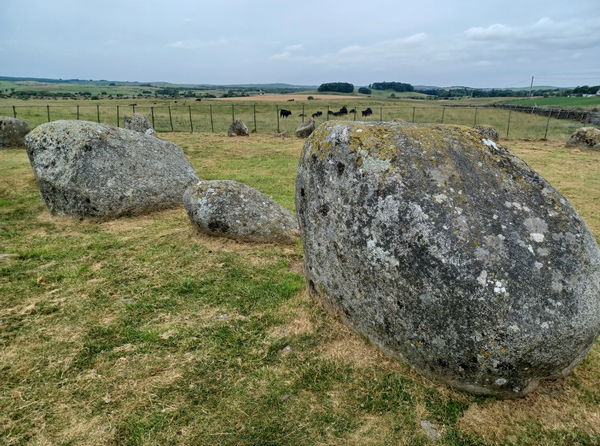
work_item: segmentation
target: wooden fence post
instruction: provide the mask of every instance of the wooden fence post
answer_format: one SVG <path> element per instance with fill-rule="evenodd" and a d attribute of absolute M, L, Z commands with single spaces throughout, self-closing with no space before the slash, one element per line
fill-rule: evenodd
<path fill-rule="evenodd" d="M 100 123 L 100 107 L 98 103 L 96 107 L 97 109 L 97 122 Z"/>
<path fill-rule="evenodd" d="M 135 106 L 137 105 L 133 104 L 131 105 L 132 107 L 132 113 L 135 113 Z"/>
<path fill-rule="evenodd" d="M 211 130 L 214 134 L 214 126 L 213 117 L 212 108 L 212 104 L 209 104 L 210 121 L 211 125 Z"/>
<path fill-rule="evenodd" d="M 171 108 L 169 104 L 168 108 L 169 116 L 171 131 L 172 133 L 174 130 L 172 118 Z"/>
<path fill-rule="evenodd" d="M 156 130 L 155 121 L 154 107 L 152 105 L 151 107 L 151 112 L 152 126 L 154 130 Z"/>
<path fill-rule="evenodd" d="M 76 110 L 77 116 L 77 120 L 81 119 L 80 118 L 80 108 L 79 104 L 75 107 L 77 107 L 77 112 Z"/>
<path fill-rule="evenodd" d="M 232 122 L 235 121 L 235 114 L 234 105 L 232 102 L 231 106 L 232 116 Z"/>
<path fill-rule="evenodd" d="M 442 125 L 444 123 L 445 107 L 446 106 L 442 106 L 442 112 L 441 121 Z"/>
<path fill-rule="evenodd" d="M 189 118 L 190 122 L 190 133 L 193 133 L 193 123 L 192 116 L 191 107 L 192 106 L 188 105 Z"/>
<path fill-rule="evenodd" d="M 116 108 L 116 123 L 117 127 L 120 127 L 120 114 L 119 105 L 117 105 Z"/>
<path fill-rule="evenodd" d="M 413 107 L 412 120 L 413 124 L 415 121 L 415 115 L 416 107 Z"/>
<path fill-rule="evenodd" d="M 380 107 L 380 121 L 383 121 L 382 114 L 382 107 Z"/>
<path fill-rule="evenodd" d="M 552 114 L 552 109 L 548 114 L 545 130 L 545 133 L 544 138 L 546 141 L 547 137 L 548 131 L 550 119 Z"/>
<path fill-rule="evenodd" d="M 13 111 L 13 117 L 16 118 L 17 118 L 17 115 L 16 106 L 13 105 L 12 107 Z"/>
<path fill-rule="evenodd" d="M 47 122 L 50 122 L 50 107 L 51 106 L 47 105 Z"/>
<path fill-rule="evenodd" d="M 253 104 L 253 112 L 254 128 L 254 132 L 257 133 L 256 113 L 256 104 Z"/>
<path fill-rule="evenodd" d="M 330 110 L 328 105 L 327 108 L 326 119 L 328 122 L 329 118 L 329 112 Z"/>
<path fill-rule="evenodd" d="M 280 126 L 279 113 L 279 109 L 278 105 L 276 105 L 276 109 L 277 123 L 277 133 L 280 133 Z"/>
<path fill-rule="evenodd" d="M 305 107 L 303 103 L 302 105 L 302 123 L 304 123 L 305 113 Z"/>
<path fill-rule="evenodd" d="M 508 119 L 507 126 L 507 131 L 506 136 L 508 139 L 509 135 L 510 125 L 511 120 L 511 116 L 512 110 L 509 109 Z"/>
<path fill-rule="evenodd" d="M 474 126 L 478 125 L 477 124 L 477 118 L 478 108 L 476 105 L 474 115 Z"/>

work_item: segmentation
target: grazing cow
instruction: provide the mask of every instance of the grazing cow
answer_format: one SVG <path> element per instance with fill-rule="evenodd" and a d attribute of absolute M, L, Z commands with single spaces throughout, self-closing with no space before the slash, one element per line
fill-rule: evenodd
<path fill-rule="evenodd" d="M 339 115 L 344 115 L 348 114 L 348 111 L 346 106 L 344 106 L 338 111 Z"/>
<path fill-rule="evenodd" d="M 323 113 L 320 111 L 318 111 L 312 114 L 312 118 L 314 118 L 322 116 Z"/>
<path fill-rule="evenodd" d="M 280 117 L 285 118 L 289 117 L 292 113 L 291 111 L 285 109 L 281 109 L 280 112 Z"/>
<path fill-rule="evenodd" d="M 334 115 L 336 114 L 332 111 L 330 109 L 329 111 L 328 109 L 328 114 L 329 116 Z"/>
<path fill-rule="evenodd" d="M 348 111 L 350 112 L 347 113 L 351 113 L 356 114 L 357 112 L 355 108 L 354 108 Z"/>
<path fill-rule="evenodd" d="M 301 117 L 306 117 L 306 114 L 302 113 L 297 116 Z"/>
<path fill-rule="evenodd" d="M 293 98 L 291 99 L 286 100 L 289 102 L 292 102 L 296 99 Z"/>
<path fill-rule="evenodd" d="M 368 108 L 362 111 L 361 112 L 362 116 L 365 117 L 372 115 L 373 112 L 371 108 L 369 106 Z"/>

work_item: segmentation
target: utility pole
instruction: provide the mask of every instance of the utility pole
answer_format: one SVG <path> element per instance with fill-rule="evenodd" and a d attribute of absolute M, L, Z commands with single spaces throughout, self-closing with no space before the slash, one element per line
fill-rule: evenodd
<path fill-rule="evenodd" d="M 532 89 L 534 80 L 534 76 L 532 74 L 531 81 L 529 95 L 530 99 L 532 96 Z"/>

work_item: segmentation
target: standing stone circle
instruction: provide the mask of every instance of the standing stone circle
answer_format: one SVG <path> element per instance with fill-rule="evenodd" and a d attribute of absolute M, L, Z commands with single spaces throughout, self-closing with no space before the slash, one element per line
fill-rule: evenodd
<path fill-rule="evenodd" d="M 198 178 L 182 150 L 175 144 L 137 132 L 108 125 L 84 121 L 55 121 L 39 126 L 27 135 L 26 142 L 29 159 L 43 199 L 52 214 L 82 217 L 115 218 L 124 215 L 140 214 L 181 204 L 183 194 L 188 185 L 197 182 Z"/>
<path fill-rule="evenodd" d="M 228 136 L 249 136 L 249 132 L 248 128 L 244 122 L 240 120 L 234 120 L 230 126 L 227 133 Z"/>
<path fill-rule="evenodd" d="M 124 128 L 142 133 L 148 134 L 147 131 L 152 130 L 153 132 L 153 127 L 148 119 L 144 114 L 135 113 L 131 115 L 126 115 L 124 118 Z"/>
<path fill-rule="evenodd" d="M 13 148 L 22 147 L 25 145 L 24 140 L 25 135 L 30 131 L 29 126 L 25 121 L 11 117 L 0 117 L 0 148 Z"/>
<path fill-rule="evenodd" d="M 201 181 L 187 189 L 184 195 L 184 203 L 190 219 L 194 226 L 200 231 L 209 235 L 225 237 L 245 241 L 268 243 L 277 243 L 294 244 L 299 236 L 298 224 L 295 217 L 287 210 L 266 195 L 242 183 L 228 180 L 214 180 L 212 181 Z"/>
<path fill-rule="evenodd" d="M 296 130 L 296 136 L 300 138 L 307 138 L 315 129 L 315 121 L 312 119 L 307 122 L 300 125 Z"/>
<path fill-rule="evenodd" d="M 332 122 L 321 125 L 306 142 L 297 172 L 296 205 L 304 248 L 306 277 L 310 294 L 338 313 L 349 325 L 391 356 L 404 360 L 423 373 L 470 392 L 508 397 L 523 396 L 534 389 L 542 379 L 564 376 L 588 353 L 600 330 L 600 250 L 586 224 L 559 192 L 515 155 L 468 127 L 403 123 Z"/>

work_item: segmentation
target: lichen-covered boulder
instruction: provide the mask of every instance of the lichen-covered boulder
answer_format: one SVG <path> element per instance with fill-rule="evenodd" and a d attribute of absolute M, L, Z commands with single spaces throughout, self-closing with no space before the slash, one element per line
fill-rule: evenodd
<path fill-rule="evenodd" d="M 264 194 L 242 183 L 226 180 L 216 180 L 212 181 L 201 181 L 187 189 L 184 195 L 184 203 L 189 217 L 194 226 L 200 231 L 209 235 L 220 236 L 244 241 L 291 244 L 295 243 L 299 236 L 298 225 L 296 219 L 291 213 Z"/>
<path fill-rule="evenodd" d="M 16 148 L 24 146 L 24 137 L 30 130 L 28 125 L 25 121 L 11 117 L 0 117 L 0 149 L 5 148 Z"/>
<path fill-rule="evenodd" d="M 585 148 L 596 150 L 600 150 L 600 129 L 592 127 L 582 127 L 578 129 L 573 133 L 565 145 L 569 146 L 579 146 Z"/>
<path fill-rule="evenodd" d="M 499 134 L 499 133 L 494 127 L 487 125 L 478 125 L 474 127 L 482 137 L 496 142 L 500 139 Z"/>
<path fill-rule="evenodd" d="M 230 126 L 227 133 L 228 136 L 249 136 L 249 132 L 248 128 L 244 122 L 240 120 L 234 120 Z"/>
<path fill-rule="evenodd" d="M 305 254 L 305 271 L 309 292 L 339 313 L 348 324 L 390 355 L 404 360 L 421 372 L 467 391 L 504 397 L 522 396 L 535 388 L 541 379 L 559 377 L 569 372 L 592 346 L 600 329 L 600 250 L 585 223 L 560 193 L 511 152 L 467 127 L 402 123 L 331 123 L 322 124 L 306 142 L 297 173 L 296 204 Z"/>
<path fill-rule="evenodd" d="M 125 215 L 139 214 L 169 207 L 182 203 L 182 197 L 187 186 L 199 180 L 181 148 L 175 144 L 137 132 L 108 125 L 84 121 L 55 121 L 39 126 L 27 135 L 26 142 L 30 162 L 43 199 L 52 214 L 82 217 L 113 218 Z"/>
<path fill-rule="evenodd" d="M 138 113 L 135 113 L 129 116 L 127 114 L 124 118 L 124 128 L 130 130 L 136 131 L 142 133 L 148 134 L 147 131 L 153 129 L 152 125 L 146 116 Z"/>
<path fill-rule="evenodd" d="M 315 121 L 312 119 L 307 122 L 300 125 L 296 130 L 296 136 L 300 138 L 307 138 L 315 129 Z"/>

